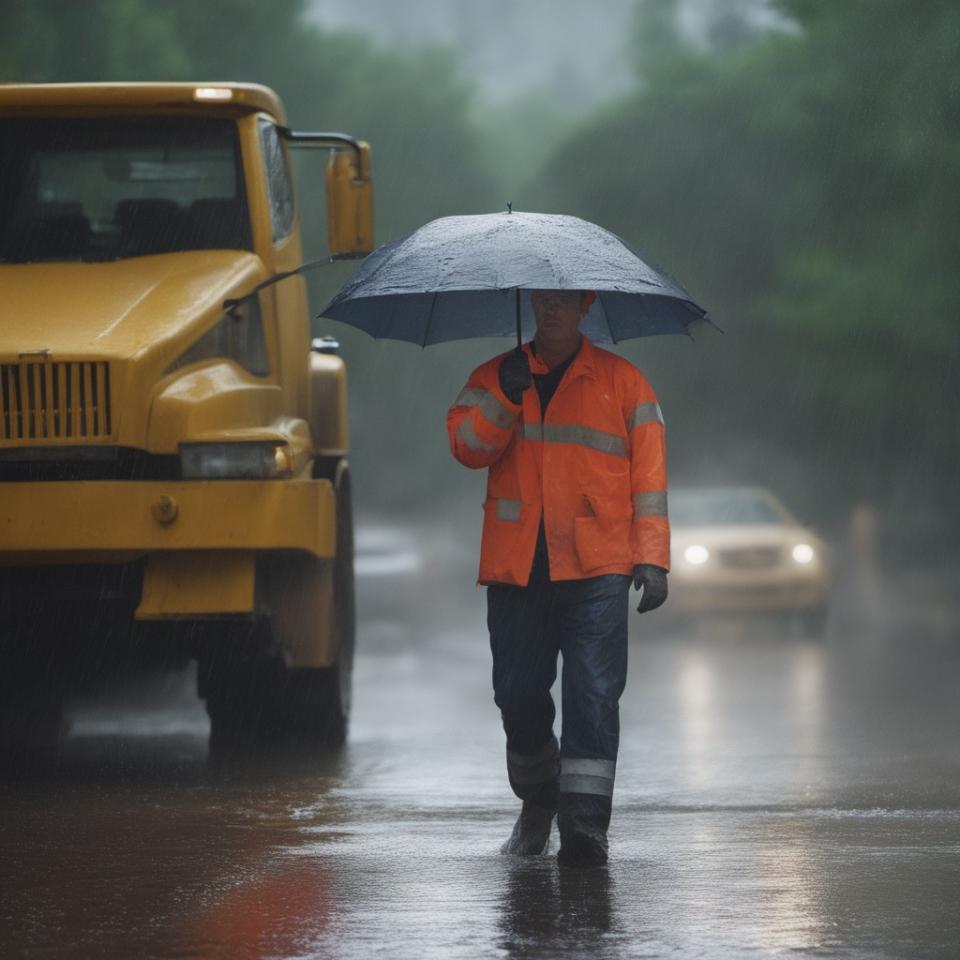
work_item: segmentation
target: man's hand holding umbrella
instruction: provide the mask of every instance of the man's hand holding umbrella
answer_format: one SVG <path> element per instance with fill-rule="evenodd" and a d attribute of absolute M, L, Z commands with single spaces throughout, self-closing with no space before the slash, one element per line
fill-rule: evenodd
<path fill-rule="evenodd" d="M 518 349 L 504 357 L 500 364 L 498 374 L 500 387 L 506 397 L 514 404 L 521 404 L 522 392 L 533 384 L 529 363 L 525 354 L 518 347 Z"/>

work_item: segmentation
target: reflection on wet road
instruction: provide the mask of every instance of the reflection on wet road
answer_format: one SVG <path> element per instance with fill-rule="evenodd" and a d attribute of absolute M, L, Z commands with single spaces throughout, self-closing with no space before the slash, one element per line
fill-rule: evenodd
<path fill-rule="evenodd" d="M 635 618 L 608 869 L 561 874 L 551 856 L 522 860 L 497 854 L 516 810 L 502 770 L 503 744 L 490 693 L 482 591 L 469 588 L 471 570 L 444 563 L 448 584 L 429 562 L 361 580 L 361 642 L 350 745 L 340 756 L 215 774 L 205 768 L 204 715 L 181 681 L 137 710 L 82 704 L 61 769 L 0 787 L 0 954 L 5 957 L 391 957 L 763 957 L 954 958 L 960 954 L 960 647 L 950 635 L 927 636 L 904 620 L 869 629 L 841 621 L 822 645 L 769 631 L 748 636 L 729 626 L 689 635 L 664 633 L 662 620 Z"/>

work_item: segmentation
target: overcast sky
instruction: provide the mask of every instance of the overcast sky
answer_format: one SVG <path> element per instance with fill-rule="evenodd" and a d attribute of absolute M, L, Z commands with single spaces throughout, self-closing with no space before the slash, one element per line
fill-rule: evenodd
<path fill-rule="evenodd" d="M 311 0 L 310 20 L 327 27 L 357 29 L 388 45 L 413 46 L 425 43 L 442 43 L 460 51 L 466 73 L 492 102 L 502 101 L 528 91 L 550 92 L 571 108 L 584 107 L 629 88 L 633 76 L 625 45 L 637 0 L 424 0 Z M 701 39 L 708 19 L 720 8 L 740 7 L 758 27 L 779 21 L 768 8 L 766 0 L 680 0 L 680 27 L 695 42 Z"/>
<path fill-rule="evenodd" d="M 621 42 L 636 0 L 602 0 L 602 4 L 573 0 L 427 0 L 312 0 L 312 20 L 326 26 L 358 28 L 384 43 L 407 46 L 431 42 L 453 46 L 461 52 L 465 71 L 491 100 L 502 100 L 529 90 L 555 90 L 575 106 L 585 105 L 628 86 L 632 74 Z"/>

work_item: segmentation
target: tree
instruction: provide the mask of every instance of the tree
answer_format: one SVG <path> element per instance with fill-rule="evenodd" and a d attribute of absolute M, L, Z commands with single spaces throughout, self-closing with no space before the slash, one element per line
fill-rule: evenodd
<path fill-rule="evenodd" d="M 685 50 L 644 77 L 645 86 L 597 116 L 553 154 L 541 176 L 541 203 L 598 220 L 667 263 L 730 330 L 692 355 L 679 344 L 634 344 L 628 349 L 661 367 L 678 424 L 672 459 L 681 477 L 767 475 L 826 520 L 840 518 L 852 499 L 868 495 L 890 505 L 909 502 L 909 516 L 960 517 L 953 491 L 959 478 L 960 438 L 949 411 L 960 352 L 954 309 L 960 293 L 955 267 L 960 241 L 949 199 L 960 195 L 960 89 L 953 66 L 960 57 L 960 10 L 945 1 L 916 6 L 903 0 L 835 4 L 820 0 L 792 0 L 781 5 L 799 29 L 769 34 L 731 56 Z M 915 499 L 919 460 L 936 465 L 938 498 Z"/>

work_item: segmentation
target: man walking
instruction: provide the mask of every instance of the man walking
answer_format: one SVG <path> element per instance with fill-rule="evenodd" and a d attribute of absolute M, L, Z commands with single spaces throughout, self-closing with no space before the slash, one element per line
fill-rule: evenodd
<path fill-rule="evenodd" d="M 485 363 L 475 370 L 448 413 L 448 428 L 453 456 L 469 468 L 489 468 L 478 581 L 488 586 L 488 623 L 493 659 L 494 696 L 506 731 L 508 777 L 523 809 L 502 852 L 526 855 L 544 852 L 554 816 L 558 814 L 561 866 L 587 866 L 605 863 L 619 735 L 618 702 L 626 681 L 628 592 L 631 581 L 641 592 L 640 613 L 656 608 L 666 600 L 669 547 L 663 419 L 655 395 L 641 372 L 625 359 L 593 346 L 579 331 L 579 323 L 596 296 L 593 292 L 540 290 L 530 295 L 537 327 L 534 341 Z M 563 730 L 559 745 L 553 731 L 555 708 L 550 692 L 562 651 Z"/>

